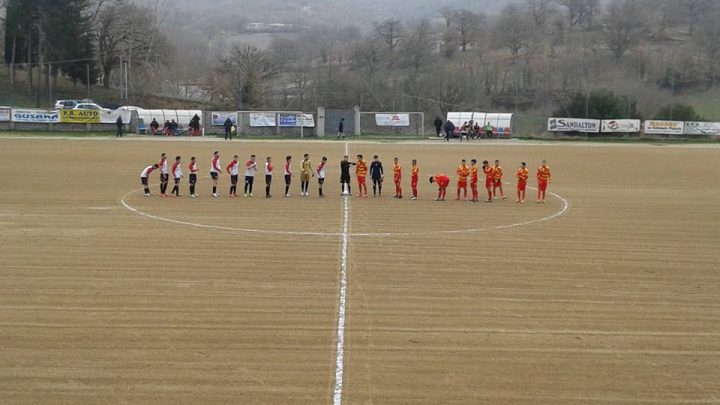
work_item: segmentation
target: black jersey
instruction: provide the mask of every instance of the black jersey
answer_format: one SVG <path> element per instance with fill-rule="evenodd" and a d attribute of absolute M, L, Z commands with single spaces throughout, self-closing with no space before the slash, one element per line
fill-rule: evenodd
<path fill-rule="evenodd" d="M 379 161 L 373 161 L 370 166 L 370 172 L 371 178 L 376 179 L 382 178 L 384 174 L 384 170 L 381 162 Z"/>

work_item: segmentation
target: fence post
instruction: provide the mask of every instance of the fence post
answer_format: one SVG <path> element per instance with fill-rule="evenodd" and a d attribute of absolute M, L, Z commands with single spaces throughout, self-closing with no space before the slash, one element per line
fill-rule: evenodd
<path fill-rule="evenodd" d="M 354 122 L 353 135 L 355 135 L 359 137 L 361 134 L 361 127 L 360 118 L 361 120 L 360 107 L 358 106 L 354 106 L 353 110 L 354 114 Z"/>
<path fill-rule="evenodd" d="M 318 107 L 317 114 L 316 133 L 317 137 L 321 138 L 325 136 L 325 108 L 323 107 Z"/>

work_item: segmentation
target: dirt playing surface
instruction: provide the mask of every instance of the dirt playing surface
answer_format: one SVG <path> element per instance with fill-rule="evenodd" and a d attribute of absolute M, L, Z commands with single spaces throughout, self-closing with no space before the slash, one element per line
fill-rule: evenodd
<path fill-rule="evenodd" d="M 200 404 L 332 404 L 336 378 L 338 311 L 343 236 L 347 237 L 347 300 L 341 399 L 344 404 L 532 403 L 553 404 L 720 403 L 720 192 L 715 184 L 720 148 L 713 146 L 587 145 L 563 144 L 349 143 L 349 154 L 380 155 L 387 173 L 382 198 L 356 198 L 348 200 L 348 232 L 343 232 L 345 207 L 340 192 L 338 163 L 345 151 L 345 143 L 145 140 L 0 139 L 3 152 L 0 209 L 0 403 L 23 404 L 195 403 Z M 217 149 L 224 167 L 236 152 L 242 162 L 253 152 L 261 163 L 270 154 L 276 166 L 271 199 L 265 199 L 262 171 L 256 176 L 254 198 L 227 198 L 229 175 L 220 176 L 220 199 L 210 197 L 209 160 Z M 510 200 L 489 204 L 454 201 L 456 168 L 461 158 L 502 159 Z M 190 199 L 184 178 L 180 198 L 159 198 L 157 171 L 152 176 L 153 198 L 141 196 L 139 173 L 163 153 L 182 156 L 185 173 L 191 154 L 199 159 L 198 199 Z M 535 167 L 546 158 L 554 173 L 547 205 L 534 204 L 534 190 L 528 190 L 528 204 L 516 204 L 514 173 L 520 161 L 528 161 L 533 187 Z M 309 197 L 300 197 L 300 162 L 307 151 L 316 166 L 323 154 L 329 158 L 326 199 L 317 199 L 317 181 L 312 178 Z M 447 202 L 433 202 L 436 190 L 427 179 L 438 171 L 452 175 Z M 391 164 L 396 155 L 404 166 L 404 200 L 393 199 Z M 286 154 L 292 154 L 295 170 L 290 198 L 283 198 L 282 164 Z M 410 201 L 410 162 L 414 157 L 420 164 L 420 201 Z"/>

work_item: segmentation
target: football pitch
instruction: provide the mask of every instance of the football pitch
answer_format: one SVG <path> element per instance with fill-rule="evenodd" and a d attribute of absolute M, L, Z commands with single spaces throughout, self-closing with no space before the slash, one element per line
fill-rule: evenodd
<path fill-rule="evenodd" d="M 687 404 L 720 403 L 720 193 L 717 184 L 720 149 L 717 145 L 644 145 L 504 142 L 479 143 L 326 141 L 257 141 L 116 139 L 0 139 L 0 404 L 35 404 Z M 508 199 L 487 204 L 455 200 L 455 170 L 462 158 L 503 162 Z M 210 159 L 219 150 L 223 169 L 236 153 L 242 162 L 255 153 L 261 165 L 271 155 L 276 166 L 271 199 L 265 199 L 262 169 L 255 178 L 254 198 L 228 198 L 229 175 L 220 175 L 218 199 L 211 196 Z M 339 160 L 347 154 L 379 155 L 387 172 L 382 198 L 357 198 L 340 197 Z M 139 176 L 143 168 L 158 161 L 163 151 L 171 161 L 180 154 L 186 176 L 190 155 L 199 159 L 198 198 L 188 198 L 187 177 L 182 181 L 181 198 L 159 198 L 158 171 L 151 174 L 152 197 L 143 197 Z M 533 188 L 535 169 L 546 158 L 554 174 L 547 205 L 535 204 L 535 189 L 528 189 L 527 204 L 515 204 L 515 172 L 521 161 L 527 161 Z M 305 152 L 316 166 L 323 155 L 329 158 L 324 200 L 317 197 L 317 180 L 311 179 L 310 196 L 301 198 L 299 168 Z M 440 171 L 451 175 L 447 202 L 434 202 L 436 190 L 427 179 Z M 403 200 L 393 199 L 392 158 L 398 156 L 403 167 Z M 419 201 L 410 201 L 410 159 L 418 159 L 420 171 Z M 292 154 L 295 172 L 289 198 L 284 198 L 283 161 Z"/>

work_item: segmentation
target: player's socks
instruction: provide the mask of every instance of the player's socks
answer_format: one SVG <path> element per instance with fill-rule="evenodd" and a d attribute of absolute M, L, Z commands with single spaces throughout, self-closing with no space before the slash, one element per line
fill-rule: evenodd
<path fill-rule="evenodd" d="M 216 186 L 213 186 L 213 194 L 216 194 L 217 188 Z"/>
<path fill-rule="evenodd" d="M 147 188 L 144 188 L 145 195 L 146 194 L 150 194 L 150 189 L 146 187 Z"/>
<path fill-rule="evenodd" d="M 285 194 L 288 195 L 289 193 L 289 185 L 286 185 L 285 190 Z"/>

